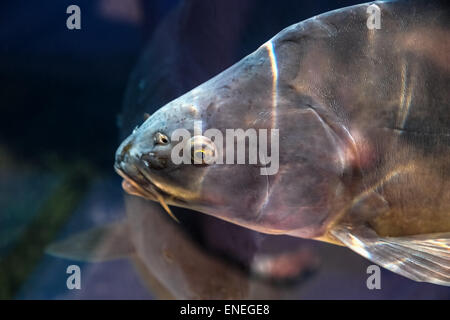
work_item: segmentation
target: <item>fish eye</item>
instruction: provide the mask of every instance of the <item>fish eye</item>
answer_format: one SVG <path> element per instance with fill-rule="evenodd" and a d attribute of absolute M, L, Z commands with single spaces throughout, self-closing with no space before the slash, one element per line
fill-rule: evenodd
<path fill-rule="evenodd" d="M 202 136 L 195 136 L 190 139 L 191 151 L 191 158 L 194 164 L 210 164 L 215 161 L 216 153 L 216 149 L 215 145 L 209 138 Z"/>
<path fill-rule="evenodd" d="M 160 132 L 157 132 L 154 137 L 154 140 L 156 144 L 165 145 L 169 143 L 169 138 L 164 134 Z"/>

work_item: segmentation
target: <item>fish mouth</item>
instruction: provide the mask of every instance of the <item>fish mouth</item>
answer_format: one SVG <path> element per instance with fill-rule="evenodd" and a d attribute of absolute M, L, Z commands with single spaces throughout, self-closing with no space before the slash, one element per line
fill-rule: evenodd
<path fill-rule="evenodd" d="M 169 215 L 172 218 L 177 222 L 180 222 L 174 215 L 168 206 L 165 199 L 171 196 L 156 186 L 147 175 L 142 172 L 139 166 L 135 166 L 135 168 L 145 181 L 146 188 L 144 188 L 137 182 L 132 178 L 121 168 L 117 165 L 113 165 L 115 170 L 124 180 L 122 182 L 122 188 L 129 194 L 138 196 L 157 202 L 159 202 L 164 209 Z"/>
<path fill-rule="evenodd" d="M 140 196 L 144 198 L 148 198 L 148 199 L 153 201 L 157 201 L 156 197 L 150 192 L 145 189 L 137 182 L 126 173 L 123 169 L 116 165 L 115 164 L 114 168 L 117 174 L 118 174 L 123 178 L 122 185 L 123 190 L 127 192 L 128 194 Z M 153 185 L 153 187 L 157 187 L 154 184 Z"/>

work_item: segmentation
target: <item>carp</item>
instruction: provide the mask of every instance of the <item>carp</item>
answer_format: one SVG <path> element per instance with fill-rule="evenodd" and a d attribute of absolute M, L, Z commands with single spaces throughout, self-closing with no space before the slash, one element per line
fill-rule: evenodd
<path fill-rule="evenodd" d="M 450 72 L 450 10 L 444 1 L 389 1 L 356 5 L 320 15 L 286 28 L 247 57 L 208 81 L 164 106 L 152 115 L 125 140 L 117 150 L 114 168 L 124 178 L 122 186 L 128 193 L 159 202 L 171 216 L 170 206 L 189 208 L 262 233 L 287 235 L 324 241 L 346 246 L 379 265 L 413 280 L 450 286 Z M 278 146 L 278 170 L 271 174 L 261 174 L 265 163 L 227 163 L 218 151 L 218 137 L 229 129 L 278 131 Z M 381 17 L 379 28 L 369 28 L 373 5 Z M 214 129 L 214 137 L 195 134 L 198 122 L 203 130 Z M 235 150 L 237 141 L 226 139 L 224 151 Z M 192 163 L 172 161 L 174 154 L 193 159 Z M 241 140 L 250 150 L 250 138 L 247 134 Z M 268 146 L 257 145 L 257 154 L 267 150 Z M 180 130 L 191 135 L 185 139 L 179 135 Z M 215 161 L 205 161 L 205 155 L 212 155 Z"/>

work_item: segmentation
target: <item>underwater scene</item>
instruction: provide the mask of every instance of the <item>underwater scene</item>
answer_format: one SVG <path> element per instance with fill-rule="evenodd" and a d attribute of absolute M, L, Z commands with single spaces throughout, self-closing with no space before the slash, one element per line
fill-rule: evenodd
<path fill-rule="evenodd" d="M 450 300 L 450 4 L 443 0 L 354 1 L 250 0 L 19 0 L 0 3 L 0 300 L 183 299 L 277 299 Z"/>

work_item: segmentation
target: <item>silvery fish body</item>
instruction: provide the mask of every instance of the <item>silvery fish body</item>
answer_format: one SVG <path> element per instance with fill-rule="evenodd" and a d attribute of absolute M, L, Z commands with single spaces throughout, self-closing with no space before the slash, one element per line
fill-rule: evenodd
<path fill-rule="evenodd" d="M 365 4 L 346 8 L 317 16 L 287 28 L 263 45 L 256 51 L 222 73 L 158 110 L 125 140 L 117 151 L 115 169 L 124 179 L 123 188 L 130 193 L 160 202 L 170 212 L 168 205 L 190 208 L 260 232 L 317 239 L 346 246 L 376 263 L 414 280 L 446 285 L 450 284 L 450 45 L 450 11 L 444 1 L 394 1 Z M 210 163 L 173 163 L 173 149 L 186 142 L 173 134 L 181 128 L 194 136 L 199 122 L 202 132 L 212 129 L 226 136 L 227 129 L 271 133 L 276 128 L 278 140 L 267 138 L 265 149 L 278 152 L 276 167 L 272 153 L 271 163 L 250 163 L 250 154 L 246 155 L 244 164 L 214 162 Z M 235 148 L 235 140 L 223 142 L 224 150 Z M 258 145 L 257 155 L 270 155 Z"/>

